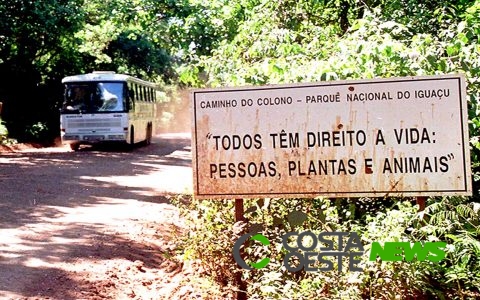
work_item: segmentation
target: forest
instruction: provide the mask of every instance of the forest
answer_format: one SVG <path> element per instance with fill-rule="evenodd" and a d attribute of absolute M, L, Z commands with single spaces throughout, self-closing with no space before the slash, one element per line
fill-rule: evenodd
<path fill-rule="evenodd" d="M 195 210 L 201 217 L 191 219 L 194 229 L 186 235 L 181 257 L 200 259 L 211 281 L 210 293 L 222 299 L 226 290 L 236 285 L 239 274 L 247 285 L 247 293 L 251 299 L 277 298 L 282 299 L 357 299 L 475 299 L 480 297 L 480 167 L 479 115 L 480 81 L 480 0 L 236 0 L 129 0 L 5 0 L 0 2 L 0 101 L 2 105 L 0 125 L 0 144 L 28 141 L 49 142 L 59 135 L 59 109 L 62 99 L 61 79 L 65 76 L 100 70 L 107 70 L 129 74 L 158 83 L 170 92 L 165 101 L 177 102 L 177 92 L 189 88 L 255 85 L 463 73 L 466 77 L 473 187 L 473 197 L 430 198 L 424 211 L 420 215 L 413 199 L 324 199 L 246 199 L 246 216 L 251 226 L 260 224 L 263 235 L 273 240 L 281 232 L 297 230 L 331 230 L 360 232 L 364 243 L 385 239 L 416 242 L 420 240 L 447 241 L 446 259 L 439 263 L 416 261 L 405 265 L 400 262 L 362 262 L 363 273 L 322 272 L 318 273 L 288 272 L 275 263 L 255 272 L 242 272 L 232 263 L 231 250 L 235 239 L 241 231 L 234 225 L 232 201 L 201 201 L 180 196 L 177 204 L 187 217 Z M 253 262 L 265 252 L 281 261 L 282 249 L 262 249 L 249 253 Z"/>

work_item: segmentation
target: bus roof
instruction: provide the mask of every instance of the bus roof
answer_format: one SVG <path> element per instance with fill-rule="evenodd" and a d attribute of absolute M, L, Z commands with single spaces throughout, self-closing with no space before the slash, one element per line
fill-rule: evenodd
<path fill-rule="evenodd" d="M 154 87 L 156 86 L 154 83 L 146 81 L 133 77 L 129 75 L 121 74 L 116 74 L 115 72 L 103 71 L 95 71 L 95 72 L 84 74 L 68 76 L 62 79 L 62 83 L 75 82 L 80 82 L 113 81 L 129 81 L 148 86 Z"/>

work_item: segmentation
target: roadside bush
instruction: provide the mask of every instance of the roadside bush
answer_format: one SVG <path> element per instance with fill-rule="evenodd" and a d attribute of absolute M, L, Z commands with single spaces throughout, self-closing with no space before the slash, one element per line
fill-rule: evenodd
<path fill-rule="evenodd" d="M 465 198 L 444 198 L 439 202 L 432 199 L 424 212 L 419 213 L 409 199 L 393 199 L 379 207 L 372 206 L 361 213 L 355 213 L 360 207 L 381 202 L 381 199 L 333 200 L 319 199 L 245 199 L 245 216 L 248 221 L 247 228 L 235 223 L 233 201 L 221 200 L 193 200 L 177 204 L 190 223 L 189 234 L 183 238 L 182 250 L 184 259 L 199 259 L 209 275 L 227 291 L 231 291 L 236 285 L 236 275 L 239 271 L 247 284 L 248 299 L 398 299 L 473 299 L 480 296 L 480 279 L 479 203 L 468 202 Z M 343 272 L 332 271 L 324 272 L 290 272 L 282 265 L 286 251 L 282 246 L 282 237 L 286 232 L 307 230 L 317 233 L 331 231 L 357 232 L 361 239 L 365 252 L 358 265 L 364 272 L 349 272 L 347 259 L 343 263 Z M 369 261 L 370 246 L 373 241 L 383 242 L 388 241 L 447 241 L 446 258 L 439 263 L 427 261 L 395 262 Z M 269 239 L 270 247 L 246 244 L 244 250 L 247 264 L 269 256 L 270 262 L 266 267 L 248 271 L 239 269 L 232 257 L 233 244 L 244 232 L 258 232 Z"/>
<path fill-rule="evenodd" d="M 6 125 L 6 121 L 5 123 L 0 117 L 0 145 L 13 145 L 17 143 L 17 140 L 12 138 L 9 138 L 9 132 Z"/>
<path fill-rule="evenodd" d="M 180 240 L 179 246 L 182 258 L 186 260 L 200 260 L 202 268 L 211 280 L 224 287 L 227 287 L 235 284 L 235 279 L 239 271 L 234 265 L 232 260 L 231 250 L 235 241 L 240 235 L 243 229 L 234 226 L 234 214 L 225 213 L 233 211 L 233 204 L 229 201 L 224 200 L 212 201 L 204 201 L 191 199 L 190 197 L 178 197 L 171 202 L 180 208 L 180 213 L 185 220 L 188 227 L 186 233 Z M 218 297 L 213 297 L 210 299 L 215 299 Z M 225 293 L 228 294 L 228 288 Z"/>
<path fill-rule="evenodd" d="M 424 213 L 411 220 L 418 225 L 412 229 L 412 235 L 418 239 L 427 239 L 432 240 L 437 239 L 446 241 L 448 244 L 446 249 L 447 254 L 446 259 L 433 268 L 429 268 L 430 276 L 430 287 L 433 291 L 444 290 L 448 299 L 459 299 L 476 298 L 480 297 L 480 203 L 471 201 L 472 199 L 464 197 L 447 197 L 439 199 L 430 199 L 430 205 L 427 206 Z"/>
<path fill-rule="evenodd" d="M 49 139 L 49 129 L 46 123 L 44 122 L 37 122 L 33 124 L 26 127 L 24 136 L 27 141 L 40 142 L 46 143 L 45 142 Z"/>
<path fill-rule="evenodd" d="M 8 136 L 8 130 L 6 126 L 5 127 L 5 123 L 0 117 L 0 144 L 2 144 L 7 140 Z"/>

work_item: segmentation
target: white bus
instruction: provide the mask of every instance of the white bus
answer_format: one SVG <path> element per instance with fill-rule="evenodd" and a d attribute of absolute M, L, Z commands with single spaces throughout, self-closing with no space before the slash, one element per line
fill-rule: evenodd
<path fill-rule="evenodd" d="M 94 72 L 87 74 L 69 76 L 62 79 L 64 86 L 64 100 L 60 115 L 61 138 L 63 144 L 69 144 L 72 150 L 77 150 L 81 144 L 91 144 L 101 142 L 121 142 L 132 145 L 143 141 L 149 144 L 153 135 L 156 113 L 156 96 L 157 84 L 141 80 L 127 75 L 110 72 Z"/>

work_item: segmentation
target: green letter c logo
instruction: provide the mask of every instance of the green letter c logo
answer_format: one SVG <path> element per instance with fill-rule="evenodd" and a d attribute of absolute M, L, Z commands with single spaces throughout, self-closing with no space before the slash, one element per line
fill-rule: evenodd
<path fill-rule="evenodd" d="M 240 248 L 243 243 L 250 237 L 251 240 L 258 241 L 263 245 L 266 246 L 270 245 L 269 240 L 264 236 L 260 234 L 257 234 L 253 236 L 251 232 L 240 237 L 235 243 L 233 249 L 233 255 L 235 260 L 240 267 L 244 269 L 251 270 L 251 266 L 257 269 L 263 268 L 270 262 L 270 258 L 264 258 L 258 262 L 252 263 L 249 265 L 241 258 L 240 253 Z"/>
<path fill-rule="evenodd" d="M 260 242 L 265 246 L 271 245 L 268 239 L 264 236 L 260 234 L 257 234 L 253 236 L 252 235 L 251 240 L 255 240 Z M 263 268 L 264 267 L 270 262 L 270 258 L 263 258 L 261 261 L 254 263 L 251 264 L 251 266 L 257 269 Z"/>

